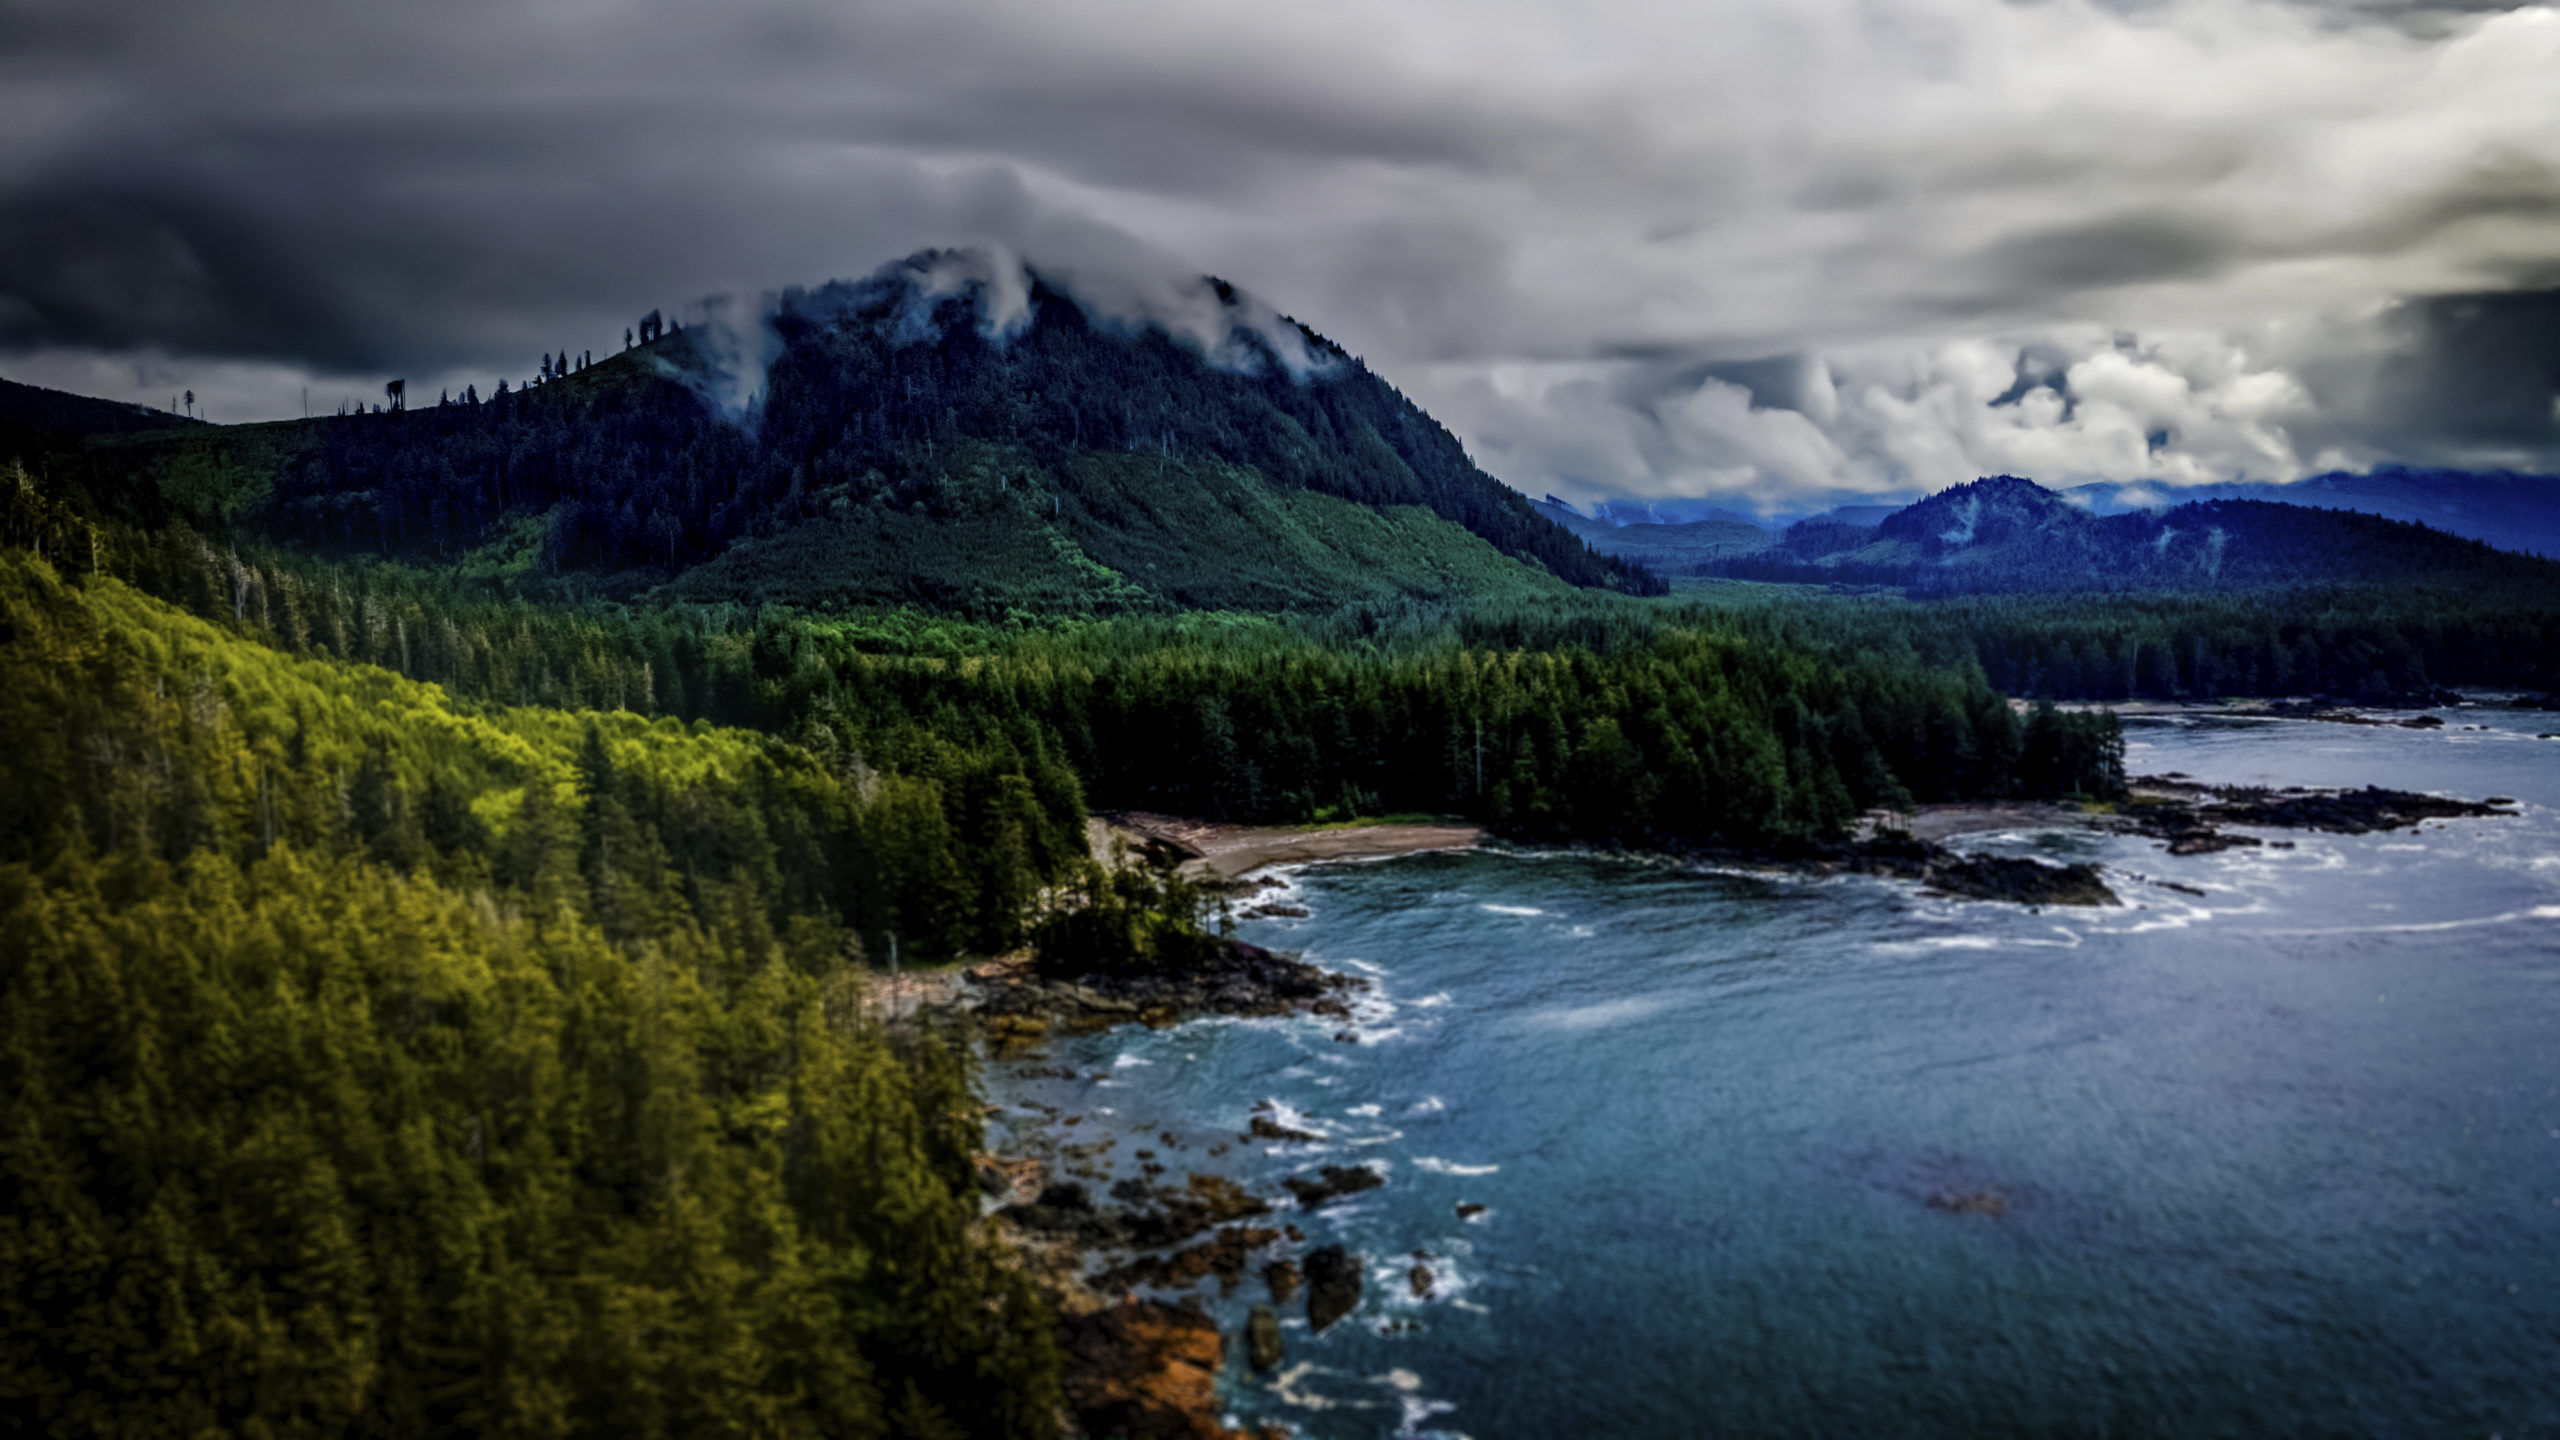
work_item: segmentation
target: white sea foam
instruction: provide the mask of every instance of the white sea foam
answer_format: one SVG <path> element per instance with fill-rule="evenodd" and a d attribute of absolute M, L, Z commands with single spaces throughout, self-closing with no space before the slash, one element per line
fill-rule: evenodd
<path fill-rule="evenodd" d="M 1374 1118 L 1382 1114 L 1382 1107 L 1373 1103 L 1349 1107 L 1345 1113 L 1352 1116 L 1363 1118 Z"/>
<path fill-rule="evenodd" d="M 1332 1127 L 1305 1114 L 1284 1100 L 1270 1096 L 1260 1108 L 1266 1111 L 1274 1123 L 1282 1127 L 1323 1136 L 1331 1133 Z"/>
<path fill-rule="evenodd" d="M 1488 1175 L 1499 1172 L 1500 1164 L 1467 1165 L 1453 1162 L 1437 1157 L 1423 1156 L 1414 1158 L 1412 1162 L 1416 1168 L 1432 1173 L 1464 1177 Z"/>
<path fill-rule="evenodd" d="M 1453 998 L 1450 993 L 1443 991 L 1410 1002 L 1418 1008 L 1434 1008 L 1450 1004 Z"/>
<path fill-rule="evenodd" d="M 1407 1113 L 1414 1114 L 1423 1114 L 1440 1113 L 1447 1108 L 1444 1102 L 1437 1096 L 1428 1096 L 1412 1105 Z"/>
<path fill-rule="evenodd" d="M 1541 908 L 1533 907 L 1485 903 L 1478 907 L 1487 913 L 1519 917 L 1537 917 L 1546 914 Z"/>
<path fill-rule="evenodd" d="M 2346 935 L 2380 933 L 2428 933 L 2507 924 L 2531 920 L 2560 920 L 2560 905 L 2542 905 L 2523 910 L 2504 912 L 2492 915 L 2443 921 L 2336 927 L 2267 929 L 2251 933 L 2274 935 Z"/>
<path fill-rule="evenodd" d="M 1340 1403 L 1332 1398 L 1316 1394 L 1303 1388 L 1305 1381 L 1317 1371 L 1313 1362 L 1302 1362 L 1280 1372 L 1274 1379 L 1270 1388 L 1284 1403 L 1300 1408 L 1319 1411 L 1334 1408 Z"/>
<path fill-rule="evenodd" d="M 1133 1054 L 1123 1053 L 1115 1058 L 1114 1063 L 1115 1068 L 1127 1068 L 1149 1066 L 1154 1062 Z"/>
<path fill-rule="evenodd" d="M 1598 1028 L 1641 1017 L 1661 1009 L 1666 1002 L 1656 998 L 1630 997 L 1596 1004 L 1535 1012 L 1526 1018 L 1530 1023 L 1565 1029 L 1587 1029 Z"/>

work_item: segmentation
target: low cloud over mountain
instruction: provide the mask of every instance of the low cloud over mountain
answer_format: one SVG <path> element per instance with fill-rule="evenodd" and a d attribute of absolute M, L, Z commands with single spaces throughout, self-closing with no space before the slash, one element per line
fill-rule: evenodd
<path fill-rule="evenodd" d="M 1491 470 L 1534 494 L 1719 497 L 1762 506 L 1918 491 L 2004 470 L 2046 480 L 2279 478 L 2382 461 L 2559 466 L 2560 13 L 2541 6 L 2208 0 L 1742 0 L 1697 4 L 1206 7 L 1139 0 L 891 6 L 469 3 L 388 11 L 283 0 L 215 0 L 174 10 L 122 0 L 34 0 L 0 24 L 0 374 L 152 404 L 192 388 L 218 420 L 294 413 L 407 376 L 414 391 L 528 374 L 542 352 L 610 349 L 640 311 L 855 273 L 926 244 L 992 242 L 1094 286 L 1149 287 L 1212 270 L 1337 337 L 1459 430 Z"/>

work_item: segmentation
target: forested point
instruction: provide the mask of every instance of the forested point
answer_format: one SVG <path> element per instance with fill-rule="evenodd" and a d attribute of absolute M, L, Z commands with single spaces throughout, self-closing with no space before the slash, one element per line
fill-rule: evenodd
<path fill-rule="evenodd" d="M 0 1158 L 0 1395 L 49 1433 L 142 1432 L 1045 1434 L 1058 1424 L 1054 1317 L 980 1230 L 969 1158 L 979 1141 L 966 1046 L 930 1027 L 893 1033 L 860 1018 L 861 977 L 895 944 L 912 960 L 989 953 L 1039 937 L 1062 958 L 1125 942 L 1161 959 L 1197 948 L 1174 900 L 1096 873 L 1083 849 L 1086 796 L 1258 819 L 1439 807 L 1555 838 L 1776 843 L 1830 834 L 1865 805 L 1971 792 L 2102 794 L 2121 778 L 2112 719 L 2015 712 L 1975 674 L 1841 664 L 1761 641 L 1674 626 L 1507 645 L 1445 623 L 1335 631 L 1235 614 L 978 628 L 912 612 L 860 618 L 433 603 L 392 573 L 237 559 L 188 534 L 85 532 L 54 514 L 54 552 L 121 567 L 207 612 L 193 616 L 98 569 L 68 577 L 26 549 L 0 561 L 0 922 L 12 937 L 0 991 L 8 1133 Z"/>

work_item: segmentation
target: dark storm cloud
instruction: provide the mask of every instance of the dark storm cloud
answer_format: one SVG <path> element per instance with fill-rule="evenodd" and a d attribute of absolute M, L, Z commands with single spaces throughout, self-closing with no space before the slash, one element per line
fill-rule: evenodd
<path fill-rule="evenodd" d="M 2167 432 L 2179 475 L 2306 468 L 2321 444 L 2387 449 L 2399 428 L 2346 423 L 2299 336 L 2364 347 L 2346 367 L 2372 415 L 2447 415 L 2518 442 L 2522 401 L 2433 403 L 2464 346 L 2495 350 L 2505 332 L 2443 320 L 2371 322 L 2382 302 L 2547 286 L 2560 243 L 2560 26 L 2548 12 L 2339 0 L 2036 0 L 1640 0 L 1201 7 L 1164 0 L 974 0 L 937 4 L 563 0 L 359 8 L 307 0 L 22 0 L 0 11 L 0 370 L 161 395 L 183 383 L 239 409 L 290 414 L 306 381 L 363 391 L 387 376 L 522 377 L 541 351 L 608 347 L 639 311 L 853 273 L 924 245 L 988 241 L 1098 285 L 1215 269 L 1331 333 L 1407 386 L 1522 485 L 1666 493 L 1937 484 L 1994 463 L 2090 474 L 2155 463 L 2142 437 Z"/>
<path fill-rule="evenodd" d="M 2237 226 L 2192 218 L 2130 213 L 2007 238 L 1989 246 L 1977 263 L 1976 278 L 1985 285 L 2069 292 L 2159 281 L 2209 278 L 2240 258 L 2246 239 Z"/>
<path fill-rule="evenodd" d="M 2399 424 L 2447 438 L 2477 437 L 2520 444 L 2546 444 L 2560 434 L 2560 313 L 2560 290 L 2438 297 L 2405 305 L 2393 321 L 2408 341 L 2385 365 L 2383 392 L 2391 398 Z"/>
<path fill-rule="evenodd" d="M 2455 464 L 2545 464 L 2560 446 L 2560 287 L 2546 289 L 2438 296 L 2394 305 L 2373 322 L 2376 344 L 2312 358 L 2302 367 L 2338 436 L 2409 458 Z"/>

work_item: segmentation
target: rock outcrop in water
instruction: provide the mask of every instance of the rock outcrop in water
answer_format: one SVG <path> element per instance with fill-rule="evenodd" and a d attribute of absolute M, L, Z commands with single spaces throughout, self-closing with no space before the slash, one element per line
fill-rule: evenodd
<path fill-rule="evenodd" d="M 1305 1261 L 1308 1300 L 1307 1310 L 1310 1327 L 1319 1333 L 1358 1307 L 1362 1285 L 1361 1261 L 1339 1245 L 1329 1245 L 1310 1252 Z"/>
<path fill-rule="evenodd" d="M 1304 1011 L 1348 1017 L 1348 997 L 1367 983 L 1255 945 L 1231 940 L 1223 943 L 1212 958 L 1200 964 L 1099 971 L 1072 977 L 1046 977 L 1024 966 L 983 966 L 973 973 L 973 1004 L 995 1036 L 1034 1036 L 1050 1024 L 1083 1030 L 1130 1022 L 1168 1024 L 1193 1015 L 1272 1016 Z"/>
<path fill-rule="evenodd" d="M 2285 789 L 2204 786 L 2173 776 L 2135 778 L 2131 796 L 2116 824 L 2121 829 L 2163 840 L 2170 855 L 2189 855 L 2263 844 L 2258 838 L 2223 831 L 2224 824 L 2356 835 L 2411 828 L 2425 821 L 2454 818 L 2513 816 L 2512 801 L 2471 801 L 2371 786 L 2349 790 Z"/>
<path fill-rule="evenodd" d="M 1251 1308 L 1246 1328 L 1249 1363 L 1257 1370 L 1266 1371 L 1275 1369 L 1283 1358 L 1283 1341 L 1277 1313 L 1271 1305 L 1259 1304 Z"/>
<path fill-rule="evenodd" d="M 2121 903 L 2094 865 L 2050 863 L 2022 857 L 1964 856 L 1936 843 L 1890 829 L 1846 849 L 1842 869 L 1915 881 L 1939 892 L 1964 898 L 2029 905 L 2115 906 Z"/>
<path fill-rule="evenodd" d="M 1317 1178 L 1311 1179 L 1300 1176 L 1285 1177 L 1281 1182 L 1303 1208 L 1313 1210 L 1334 1199 L 1378 1187 L 1385 1181 L 1377 1171 L 1364 1166 L 1327 1166 L 1321 1167 Z"/>

